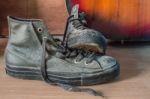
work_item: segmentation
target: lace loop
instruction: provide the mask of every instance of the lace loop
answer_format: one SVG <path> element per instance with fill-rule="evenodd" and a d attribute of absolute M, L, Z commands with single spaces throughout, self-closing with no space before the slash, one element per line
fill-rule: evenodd
<path fill-rule="evenodd" d="M 47 72 L 47 66 L 46 61 L 47 63 L 46 55 L 47 51 L 46 53 L 47 48 L 46 50 L 46 45 L 49 40 L 47 37 L 44 37 L 43 39 L 42 46 L 43 50 L 42 54 L 41 69 L 41 75 L 44 81 L 48 83 L 48 84 L 60 86 L 61 87 L 67 91 L 76 92 L 85 92 L 91 95 L 96 96 L 100 96 L 104 98 L 105 98 L 102 93 L 96 92 L 95 90 L 88 88 L 82 88 L 66 84 L 59 83 L 55 82 L 50 79 L 49 78 Z M 78 52 L 77 49 L 76 51 Z"/>
<path fill-rule="evenodd" d="M 70 22 L 73 22 L 74 27 L 77 29 L 82 29 L 83 30 L 87 28 L 87 27 L 84 26 L 84 24 L 80 18 L 76 19 L 71 19 Z"/>

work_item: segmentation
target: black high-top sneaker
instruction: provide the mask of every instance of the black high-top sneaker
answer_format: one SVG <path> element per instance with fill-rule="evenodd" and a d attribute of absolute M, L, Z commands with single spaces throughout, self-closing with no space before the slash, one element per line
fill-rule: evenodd
<path fill-rule="evenodd" d="M 64 45 L 70 48 L 77 48 L 79 49 L 91 51 L 101 53 L 105 53 L 107 46 L 107 41 L 105 37 L 99 32 L 95 30 L 89 28 L 84 25 L 85 24 L 85 20 L 83 14 L 84 13 L 79 13 L 78 8 L 79 10 L 79 5 L 75 5 L 72 9 L 71 14 L 67 21 L 66 29 L 64 34 L 63 45 Z"/>
<path fill-rule="evenodd" d="M 11 17 L 8 17 L 9 27 L 9 39 L 8 44 L 6 48 L 5 53 L 6 70 L 7 74 L 12 76 L 15 77 L 23 79 L 38 79 L 46 81 L 46 82 L 51 84 L 60 86 L 69 91 L 86 92 L 90 93 L 93 95 L 102 95 L 98 93 L 91 89 L 87 88 L 86 89 L 77 87 L 75 86 L 81 86 L 97 84 L 107 82 L 114 79 L 115 78 L 119 75 L 119 66 L 118 62 L 114 58 L 107 56 L 101 56 L 100 54 L 88 53 L 84 51 L 76 49 L 71 50 L 57 43 L 55 39 L 50 35 L 46 26 L 41 19 L 23 19 Z"/>

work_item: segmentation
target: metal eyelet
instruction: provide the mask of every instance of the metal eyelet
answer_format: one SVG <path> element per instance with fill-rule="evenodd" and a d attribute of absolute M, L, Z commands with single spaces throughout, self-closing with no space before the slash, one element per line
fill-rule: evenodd
<path fill-rule="evenodd" d="M 85 61 L 84 64 L 87 65 L 93 64 L 93 62 L 87 63 L 87 61 Z"/>
<path fill-rule="evenodd" d="M 43 28 L 39 27 L 38 30 L 38 32 L 42 32 L 43 30 Z"/>
<path fill-rule="evenodd" d="M 85 65 L 89 65 L 90 64 L 85 61 L 84 63 Z"/>
<path fill-rule="evenodd" d="M 74 62 L 75 64 L 80 63 L 80 62 L 75 59 Z"/>

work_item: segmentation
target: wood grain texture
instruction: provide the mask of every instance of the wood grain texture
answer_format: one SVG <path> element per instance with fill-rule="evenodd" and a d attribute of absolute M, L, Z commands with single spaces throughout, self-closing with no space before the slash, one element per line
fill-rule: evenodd
<path fill-rule="evenodd" d="M 68 13 L 67 13 L 65 5 L 65 1 L 63 0 L 2 0 L 0 3 L 0 35 L 8 35 L 8 29 L 7 20 L 7 16 L 10 15 L 23 18 L 38 18 L 43 19 L 48 26 L 49 29 L 52 34 L 63 34 L 66 20 L 67 18 Z"/>
<path fill-rule="evenodd" d="M 113 44 L 111 44 L 108 49 L 108 53 L 107 54 L 117 58 L 121 66 L 121 73 L 120 77 L 116 80 L 110 83 L 100 85 L 92 86 L 90 87 L 98 91 L 102 91 L 107 97 L 109 99 L 149 99 L 150 97 L 150 44 L 141 43 L 131 44 L 120 45 L 117 43 Z M 26 80 L 24 80 L 13 78 L 5 74 L 5 67 L 3 54 L 4 50 L 7 40 L 0 39 L 0 99 L 103 99 L 99 97 L 94 97 L 86 94 L 84 93 L 77 93 L 64 91 L 62 88 L 54 86 L 49 85 L 42 81 Z"/>
<path fill-rule="evenodd" d="M 69 2 L 67 5 L 69 6 L 69 11 L 72 5 L 79 4 L 80 6 L 80 11 L 82 11 L 86 12 L 88 25 L 92 28 L 97 30 L 101 32 L 108 38 L 112 40 L 124 40 L 122 39 L 128 40 L 130 39 L 135 40 L 135 39 L 139 40 L 145 38 L 150 38 L 150 12 L 149 14 L 150 8 L 150 0 L 65 0 Z"/>

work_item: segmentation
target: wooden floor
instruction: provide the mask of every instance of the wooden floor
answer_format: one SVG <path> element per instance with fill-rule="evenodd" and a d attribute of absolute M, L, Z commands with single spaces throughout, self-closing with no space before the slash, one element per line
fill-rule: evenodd
<path fill-rule="evenodd" d="M 121 67 L 121 72 L 120 77 L 116 80 L 110 83 L 100 85 L 92 86 L 90 87 L 98 91 L 102 91 L 107 98 L 110 99 L 150 99 L 150 43 L 138 43 L 126 44 L 122 45 L 115 43 L 114 43 L 109 46 L 107 54 L 117 58 L 120 63 Z M 101 97 L 96 97 L 88 95 L 89 94 L 81 93 L 67 92 L 62 89 L 62 88 L 54 86 L 49 85 L 42 81 L 27 80 L 23 80 L 10 77 L 9 76 L 5 74 L 5 67 L 3 54 L 4 50 L 7 40 L 0 39 L 0 44 L 0 99 L 101 99 Z"/>

